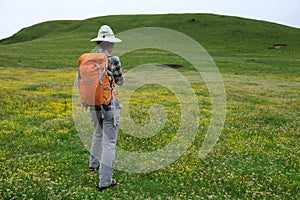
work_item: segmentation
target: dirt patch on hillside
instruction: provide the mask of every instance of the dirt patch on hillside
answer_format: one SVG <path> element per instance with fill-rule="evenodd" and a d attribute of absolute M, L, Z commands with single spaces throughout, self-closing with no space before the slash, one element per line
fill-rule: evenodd
<path fill-rule="evenodd" d="M 268 48 L 271 49 L 275 49 L 276 50 L 281 49 L 287 46 L 285 45 L 287 44 L 275 44 L 271 47 Z"/>
<path fill-rule="evenodd" d="M 159 67 L 168 67 L 176 69 L 184 67 L 182 65 L 176 64 L 162 64 L 160 65 L 156 65 Z"/>

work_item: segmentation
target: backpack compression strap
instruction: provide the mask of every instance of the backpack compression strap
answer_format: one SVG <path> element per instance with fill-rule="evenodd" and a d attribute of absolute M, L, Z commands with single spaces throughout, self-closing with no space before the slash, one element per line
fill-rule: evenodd
<path fill-rule="evenodd" d="M 98 72 L 100 83 L 101 85 L 103 82 L 103 77 L 100 65 L 99 64 L 95 64 L 96 68 L 97 66 Z M 104 70 L 105 70 L 105 69 L 104 68 Z"/>

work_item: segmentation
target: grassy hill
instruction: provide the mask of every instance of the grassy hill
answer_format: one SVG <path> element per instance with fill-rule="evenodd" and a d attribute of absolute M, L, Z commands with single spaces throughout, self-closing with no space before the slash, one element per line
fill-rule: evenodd
<path fill-rule="evenodd" d="M 236 67 L 242 72 L 255 72 L 259 73 L 266 68 L 271 69 L 275 72 L 281 73 L 281 68 L 294 73 L 295 64 L 299 61 L 300 30 L 298 29 L 277 24 L 234 17 L 203 14 L 183 14 L 173 15 L 139 15 L 99 17 L 80 21 L 52 21 L 39 24 L 23 29 L 11 37 L 0 41 L 0 51 L 1 55 L 0 66 L 5 67 L 59 68 L 75 67 L 77 58 L 81 53 L 89 51 L 94 48 L 94 44 L 88 41 L 97 35 L 97 31 L 100 26 L 104 24 L 109 24 L 114 30 L 116 34 L 129 29 L 140 27 L 163 27 L 179 31 L 189 36 L 198 42 L 207 50 L 217 63 L 220 70 L 236 72 Z M 285 49 L 277 51 L 268 49 L 273 45 L 273 44 L 282 43 L 287 45 Z M 259 63 L 265 66 L 265 68 L 253 69 L 254 63 Z M 131 68 L 132 64 L 129 60 L 125 65 Z"/>
<path fill-rule="evenodd" d="M 267 22 L 234 17 L 205 14 L 172 14 L 168 15 L 133 15 L 98 17 L 79 21 L 53 21 L 41 23 L 21 30 L 13 36 L 0 41 L 0 104 L 0 199 L 299 199 L 299 169 L 300 51 L 300 29 Z M 221 136 L 211 152 L 205 158 L 199 159 L 199 151 L 210 124 L 212 102 L 206 83 L 192 71 L 191 64 L 175 55 L 158 49 L 148 49 L 131 52 L 121 57 L 124 72 L 140 64 L 151 62 L 184 65 L 177 70 L 189 81 L 199 103 L 199 127 L 195 138 L 186 153 L 169 166 L 153 172 L 136 174 L 115 170 L 114 175 L 119 184 L 115 187 L 102 193 L 98 193 L 95 188 L 98 178 L 97 174 L 91 174 L 88 170 L 88 159 L 89 153 L 83 145 L 74 124 L 72 108 L 72 92 L 77 70 L 77 59 L 82 53 L 91 51 L 96 45 L 88 41 L 97 35 L 98 28 L 104 24 L 110 25 L 117 34 L 132 28 L 147 27 L 163 27 L 179 31 L 194 39 L 205 48 L 215 61 L 224 82 L 226 93 L 226 119 Z M 130 103 L 130 115 L 139 124 L 148 124 L 152 110 L 148 110 L 158 104 L 165 108 L 167 115 L 165 124 L 158 134 L 149 138 L 139 138 L 128 135 L 121 130 L 119 134 L 118 146 L 129 151 L 150 152 L 165 146 L 176 136 L 181 118 L 178 98 L 171 89 L 156 84 L 139 87 L 132 96 Z M 274 44 L 285 44 L 284 48 L 276 50 L 272 48 Z"/>

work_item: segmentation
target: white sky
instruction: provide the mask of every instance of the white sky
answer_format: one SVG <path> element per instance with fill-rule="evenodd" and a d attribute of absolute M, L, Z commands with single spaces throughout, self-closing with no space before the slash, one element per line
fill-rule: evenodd
<path fill-rule="evenodd" d="M 155 14 L 178 13 L 210 13 L 234 16 L 238 16 L 247 18 L 263 20 L 300 28 L 300 0 L 178 0 L 180 1 L 172 0 L 101 0 L 0 0 L 0 14 L 1 24 L 0 39 L 11 36 L 22 28 L 30 26 L 37 23 L 51 20 L 66 19 L 85 19 L 100 16 L 124 14 Z"/>

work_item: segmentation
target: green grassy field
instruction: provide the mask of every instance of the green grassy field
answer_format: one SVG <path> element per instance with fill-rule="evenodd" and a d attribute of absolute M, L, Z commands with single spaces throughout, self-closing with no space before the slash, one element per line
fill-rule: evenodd
<path fill-rule="evenodd" d="M 233 17 L 203 14 L 183 14 L 181 15 L 145 15 L 113 16 L 94 18 L 81 21 L 54 21 L 42 23 L 26 28 L 9 38 L 0 41 L 0 99 L 1 103 L 0 116 L 0 199 L 197 199 L 300 199 L 299 131 L 300 105 L 300 30 L 276 24 Z M 124 72 L 152 60 L 157 63 L 168 63 L 184 65 L 178 71 L 190 81 L 199 103 L 199 127 L 196 137 L 186 153 L 168 167 L 153 172 L 137 174 L 115 170 L 114 175 L 119 184 L 112 189 L 99 193 L 95 189 L 99 176 L 88 172 L 88 163 L 89 153 L 83 145 L 74 124 L 72 114 L 72 92 L 77 70 L 77 59 L 82 53 L 91 51 L 95 46 L 88 40 L 95 37 L 101 24 L 109 24 L 114 30 L 116 34 L 132 28 L 153 26 L 172 29 L 188 35 L 204 47 L 213 58 L 223 79 L 226 91 L 227 106 L 225 126 L 217 143 L 209 154 L 204 159 L 199 159 L 199 151 L 209 125 L 211 106 L 210 94 L 204 81 L 198 77 L 190 64 L 177 56 L 158 49 L 146 49 L 133 52 L 121 56 Z M 157 85 L 146 85 L 135 92 L 130 100 L 132 118 L 138 123 L 143 124 L 149 121 L 148 108 L 155 104 L 164 106 L 168 116 L 165 126 L 159 134 L 150 138 L 138 139 L 120 131 L 118 146 L 128 150 L 145 152 L 165 146 L 176 133 L 179 117 L 176 100 L 173 93 Z M 285 48 L 278 50 L 270 49 L 271 45 L 284 42 Z"/>

